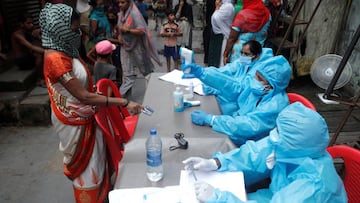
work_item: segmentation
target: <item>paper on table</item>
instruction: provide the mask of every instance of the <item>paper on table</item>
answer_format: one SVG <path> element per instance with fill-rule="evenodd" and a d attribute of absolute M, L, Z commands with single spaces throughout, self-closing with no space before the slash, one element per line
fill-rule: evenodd
<path fill-rule="evenodd" d="M 242 201 L 246 201 L 247 200 L 244 182 L 243 173 L 241 172 L 219 172 L 215 171 L 211 172 L 195 171 L 198 181 L 204 181 L 210 184 L 216 188 L 218 188 L 223 191 L 230 191 Z M 180 180 L 181 198 L 181 202 L 190 203 L 200 203 L 196 198 L 193 184 L 195 183 L 194 178 L 190 171 L 181 170 Z"/>
<path fill-rule="evenodd" d="M 175 69 L 175 70 L 172 71 L 166 74 L 159 77 L 159 79 L 169 82 L 173 82 L 172 83 L 181 85 L 186 86 L 190 86 L 191 82 L 193 83 L 194 87 L 202 83 L 201 82 L 198 78 L 190 78 L 184 79 L 182 78 L 183 74 L 183 72 Z"/>
<path fill-rule="evenodd" d="M 162 187 L 164 188 L 156 187 L 131 188 L 129 189 L 118 189 L 110 191 L 109 196 L 109 202 L 112 203 L 119 203 L 117 202 L 126 203 L 181 203 L 180 198 L 179 190 L 179 186 L 170 186 L 166 187 Z"/>

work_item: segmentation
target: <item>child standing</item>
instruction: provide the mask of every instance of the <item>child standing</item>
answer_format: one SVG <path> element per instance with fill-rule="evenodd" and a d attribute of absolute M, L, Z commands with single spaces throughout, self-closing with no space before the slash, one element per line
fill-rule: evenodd
<path fill-rule="evenodd" d="M 165 37 L 164 50 L 164 56 L 166 57 L 167 65 L 167 71 L 170 72 L 171 66 L 171 58 L 169 57 L 172 57 L 174 62 L 174 68 L 178 70 L 178 61 L 180 57 L 179 54 L 177 46 L 176 47 L 177 42 L 177 38 L 178 36 L 182 36 L 182 34 L 179 28 L 178 24 L 175 23 L 175 11 L 170 9 L 167 13 L 168 22 L 162 25 L 162 28 L 160 33 L 161 37 Z"/>
<path fill-rule="evenodd" d="M 104 40 L 99 42 L 95 45 L 96 56 L 97 55 L 96 61 L 94 65 L 94 79 L 95 85 L 100 79 L 104 78 L 108 78 L 116 83 L 117 77 L 116 79 L 117 68 L 113 65 L 112 64 L 111 57 L 112 53 L 116 48 L 116 46 L 109 41 L 108 40 Z"/>

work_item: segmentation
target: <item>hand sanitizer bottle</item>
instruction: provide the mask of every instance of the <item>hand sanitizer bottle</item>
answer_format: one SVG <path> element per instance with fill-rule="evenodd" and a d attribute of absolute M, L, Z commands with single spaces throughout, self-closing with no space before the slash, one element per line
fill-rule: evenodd
<path fill-rule="evenodd" d="M 174 111 L 176 112 L 180 112 L 184 111 L 184 95 L 179 86 L 176 86 L 176 90 L 173 92 L 174 104 Z"/>

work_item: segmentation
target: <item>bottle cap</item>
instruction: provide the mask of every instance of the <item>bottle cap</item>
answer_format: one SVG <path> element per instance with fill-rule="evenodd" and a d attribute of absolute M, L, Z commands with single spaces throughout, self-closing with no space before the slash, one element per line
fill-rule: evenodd
<path fill-rule="evenodd" d="M 150 131 L 150 135 L 155 135 L 157 133 L 156 129 L 151 129 Z"/>

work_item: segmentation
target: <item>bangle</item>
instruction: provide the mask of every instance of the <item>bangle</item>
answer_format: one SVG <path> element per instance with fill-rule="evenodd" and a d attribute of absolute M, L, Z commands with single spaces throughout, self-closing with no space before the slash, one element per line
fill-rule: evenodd
<path fill-rule="evenodd" d="M 127 107 L 130 102 L 129 99 L 126 98 L 126 103 L 121 107 Z"/>
<path fill-rule="evenodd" d="M 108 99 L 109 100 L 107 95 L 106 97 L 106 105 L 107 107 L 109 103 Z"/>

